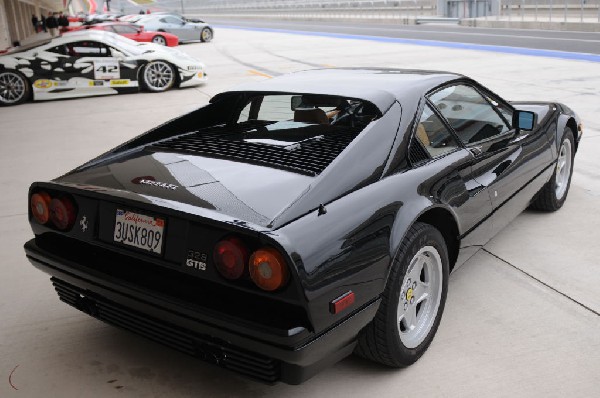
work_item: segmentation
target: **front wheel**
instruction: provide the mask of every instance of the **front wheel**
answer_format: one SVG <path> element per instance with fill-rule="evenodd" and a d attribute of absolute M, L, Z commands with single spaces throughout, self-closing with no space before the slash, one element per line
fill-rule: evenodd
<path fill-rule="evenodd" d="M 165 38 L 161 35 L 157 35 L 152 38 L 152 42 L 161 45 L 166 46 L 167 44 L 167 42 Z"/>
<path fill-rule="evenodd" d="M 26 78 L 18 72 L 14 71 L 4 71 L 0 73 L 0 105 L 16 105 L 24 102 L 30 97 L 30 85 Z"/>
<path fill-rule="evenodd" d="M 147 64 L 142 71 L 142 76 L 144 85 L 150 92 L 162 92 L 168 90 L 174 86 L 176 79 L 175 70 L 172 65 L 164 61 L 152 61 Z"/>
<path fill-rule="evenodd" d="M 415 223 L 408 232 L 397 256 L 393 263 L 391 273 L 382 297 L 382 301 L 374 320 L 361 331 L 355 352 L 362 357 L 393 367 L 403 367 L 413 364 L 424 354 L 434 337 L 442 317 L 447 294 L 449 263 L 447 250 L 444 239 L 440 232 L 431 225 L 423 223 Z"/>
<path fill-rule="evenodd" d="M 574 135 L 572 130 L 567 127 L 564 132 L 555 169 L 551 178 L 538 194 L 534 201 L 531 203 L 530 208 L 538 210 L 549 211 L 555 211 L 561 208 L 566 200 L 571 180 L 573 170 L 574 150 Z"/>
<path fill-rule="evenodd" d="M 213 33 L 211 29 L 207 27 L 206 27 L 202 29 L 201 33 L 200 38 L 202 42 L 207 42 L 211 41 L 213 37 Z"/>

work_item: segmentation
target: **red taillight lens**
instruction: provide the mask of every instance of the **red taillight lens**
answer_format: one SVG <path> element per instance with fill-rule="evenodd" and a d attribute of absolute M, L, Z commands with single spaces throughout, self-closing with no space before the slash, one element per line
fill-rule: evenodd
<path fill-rule="evenodd" d="M 278 289 L 284 285 L 287 281 L 289 276 L 289 272 L 283 256 L 275 249 L 271 247 L 264 247 L 254 252 L 250 258 L 249 270 L 251 278 L 257 286 L 266 291 L 273 291 Z"/>
<path fill-rule="evenodd" d="M 42 224 L 46 224 L 50 217 L 49 204 L 50 206 L 51 199 L 50 195 L 44 191 L 33 194 L 31 197 L 30 203 L 32 214 L 34 218 L 38 223 Z"/>
<path fill-rule="evenodd" d="M 50 213 L 50 219 L 55 226 L 60 230 L 67 230 L 72 227 L 75 221 L 76 216 L 76 212 L 75 207 L 73 203 L 69 198 L 64 197 L 62 198 L 55 198 L 50 201 L 49 209 Z"/>
<path fill-rule="evenodd" d="M 246 247 L 240 239 L 234 237 L 230 237 L 217 243 L 214 250 L 213 257 L 216 267 L 220 274 L 224 277 L 231 280 L 240 278 L 244 273 L 248 259 L 248 251 Z"/>

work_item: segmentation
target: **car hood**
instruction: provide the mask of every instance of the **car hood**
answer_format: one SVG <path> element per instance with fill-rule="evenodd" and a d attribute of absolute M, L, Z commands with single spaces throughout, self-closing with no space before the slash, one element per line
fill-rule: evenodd
<path fill-rule="evenodd" d="M 79 171 L 74 171 L 53 181 L 60 183 L 74 184 L 86 189 L 100 187 L 115 190 L 131 192 L 155 203 L 160 203 L 160 199 L 208 209 L 248 222 L 267 227 L 273 218 L 292 203 L 308 189 L 314 178 L 278 169 L 227 160 L 190 155 L 155 152 L 143 152 L 126 159 L 121 159 Z"/>

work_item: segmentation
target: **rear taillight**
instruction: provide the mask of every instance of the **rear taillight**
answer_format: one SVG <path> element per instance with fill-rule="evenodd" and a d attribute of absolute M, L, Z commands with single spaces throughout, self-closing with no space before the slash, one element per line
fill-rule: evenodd
<path fill-rule="evenodd" d="M 39 191 L 32 194 L 30 200 L 30 207 L 32 215 L 36 222 L 43 225 L 53 226 L 60 230 L 65 231 L 70 229 L 76 221 L 77 213 L 77 208 L 73 200 L 68 196 L 63 194 L 58 195 L 44 191 Z"/>
<path fill-rule="evenodd" d="M 263 290 L 270 291 L 278 290 L 286 284 L 289 278 L 289 272 L 286 261 L 281 253 L 273 247 L 263 247 L 255 251 L 249 256 L 250 251 L 242 239 L 234 236 L 230 236 L 216 243 L 213 253 L 213 258 L 216 269 L 224 278 L 231 280 L 246 279 L 251 279 L 257 287 Z"/>
<path fill-rule="evenodd" d="M 45 224 L 49 221 L 50 217 L 49 204 L 50 206 L 51 199 L 50 195 L 46 192 L 41 191 L 32 195 L 30 201 L 30 205 L 32 214 L 35 220 L 40 224 Z"/>
<path fill-rule="evenodd" d="M 218 272 L 224 277 L 231 280 L 238 279 L 244 274 L 248 260 L 248 250 L 244 244 L 239 238 L 231 237 L 217 243 L 214 250 L 213 257 Z"/>
<path fill-rule="evenodd" d="M 283 256 L 275 249 L 271 247 L 264 247 L 254 252 L 250 258 L 249 269 L 250 277 L 259 288 L 268 291 L 274 291 L 284 286 L 288 279 L 289 273 Z"/>
<path fill-rule="evenodd" d="M 75 206 L 69 198 L 65 197 L 51 199 L 49 207 L 50 219 L 56 228 L 60 230 L 66 230 L 70 229 L 73 225 L 75 221 L 76 217 L 76 211 Z"/>

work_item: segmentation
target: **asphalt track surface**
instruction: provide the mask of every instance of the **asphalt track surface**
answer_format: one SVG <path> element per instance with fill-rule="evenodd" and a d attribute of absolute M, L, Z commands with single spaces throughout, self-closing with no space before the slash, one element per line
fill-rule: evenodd
<path fill-rule="evenodd" d="M 594 32 L 572 32 L 520 29 L 507 29 L 477 28 L 446 24 L 403 25 L 338 22 L 248 20 L 234 19 L 211 19 L 207 22 L 220 26 L 256 28 L 260 29 L 337 34 L 365 36 L 371 36 L 422 41 L 429 41 L 464 45 L 501 46 L 539 50 L 592 54 L 600 55 L 600 33 Z"/>

